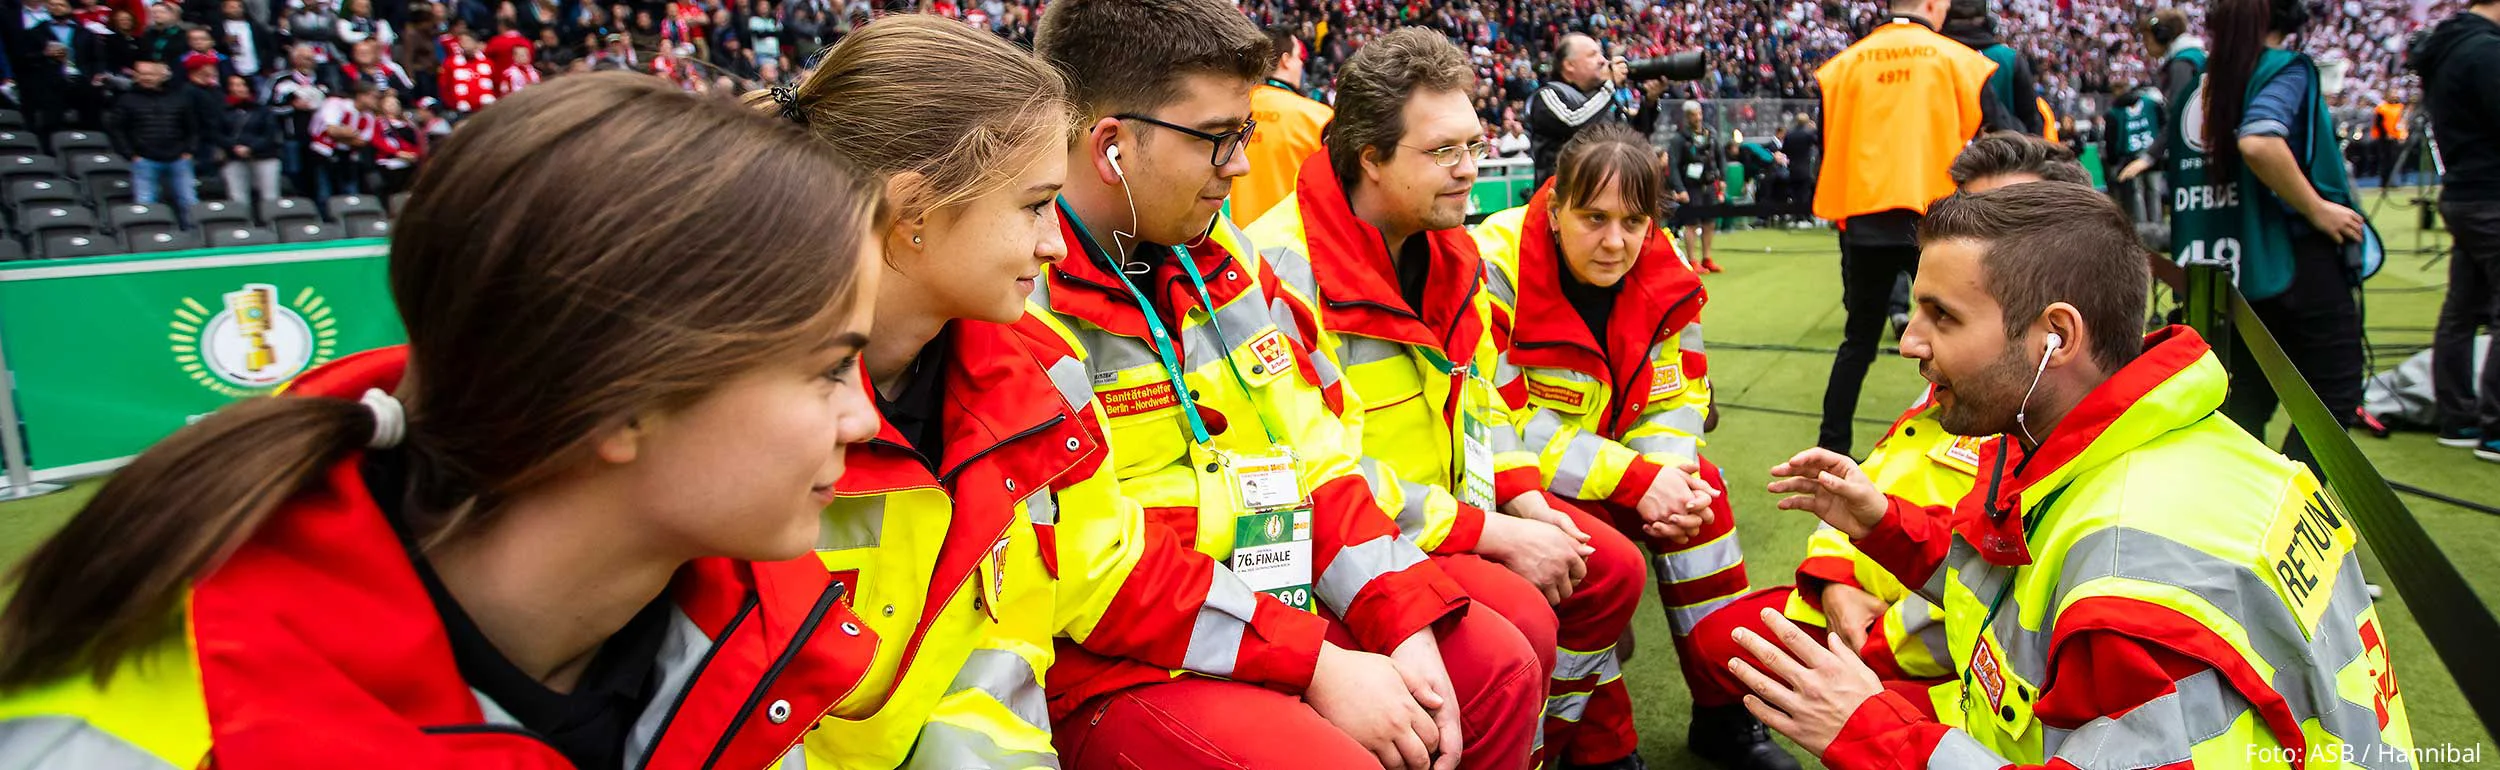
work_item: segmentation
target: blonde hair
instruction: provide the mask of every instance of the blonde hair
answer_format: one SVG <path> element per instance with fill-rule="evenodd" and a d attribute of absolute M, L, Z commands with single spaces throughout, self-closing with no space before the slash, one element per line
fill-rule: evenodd
<path fill-rule="evenodd" d="M 797 88 L 750 92 L 748 104 L 803 124 L 808 134 L 829 145 L 858 168 L 884 179 L 903 173 L 919 174 L 920 182 L 893 195 L 897 219 L 907 220 L 996 192 L 1046 152 L 1063 151 L 1074 130 L 1065 79 L 1054 69 L 1000 38 L 956 21 L 925 14 L 901 14 L 880 19 L 843 38 Z"/>

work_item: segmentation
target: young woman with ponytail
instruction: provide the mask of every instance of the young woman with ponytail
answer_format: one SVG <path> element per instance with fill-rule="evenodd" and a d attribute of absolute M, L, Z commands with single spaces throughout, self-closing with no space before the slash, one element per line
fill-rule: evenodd
<path fill-rule="evenodd" d="M 1051 723 L 1083 700 L 1064 697 L 1067 684 L 1113 660 L 1162 682 L 1187 672 L 1227 678 L 1246 700 L 1307 692 L 1350 700 L 1405 690 L 1388 658 L 1326 645 L 1320 618 L 1249 590 L 1235 574 L 1146 519 L 1137 503 L 1122 495 L 1081 347 L 1053 317 L 1032 311 L 1039 276 L 1067 253 L 1055 208 L 1073 128 L 1066 87 L 1056 70 L 993 36 L 933 15 L 885 17 L 844 39 L 801 86 L 753 94 L 750 103 L 796 124 L 882 181 L 896 218 L 881 234 L 885 267 L 865 366 L 884 421 L 877 438 L 855 453 L 830 508 L 820 554 L 838 575 L 857 576 L 856 607 L 882 638 L 911 641 L 881 648 L 871 680 L 807 738 L 817 767 L 1057 767 Z M 1278 717 L 1279 730 L 1309 724 L 1338 733 L 1302 708 L 1303 721 Z"/>
<path fill-rule="evenodd" d="M 360 353 L 303 375 L 283 396 L 242 401 L 183 429 L 139 457 L 22 566 L 0 625 L 0 766 L 45 768 L 343 767 L 765 768 L 788 760 L 809 725 L 858 685 L 878 643 L 844 601 L 846 589 L 809 552 L 850 446 L 875 425 L 858 366 L 876 290 L 878 195 L 821 146 L 773 120 L 630 74 L 592 74 L 548 82 L 481 113 L 446 142 L 418 179 L 389 254 L 390 284 L 409 344 Z M 671 180 L 589 191 L 579 174 L 594 167 L 610 178 Z"/>

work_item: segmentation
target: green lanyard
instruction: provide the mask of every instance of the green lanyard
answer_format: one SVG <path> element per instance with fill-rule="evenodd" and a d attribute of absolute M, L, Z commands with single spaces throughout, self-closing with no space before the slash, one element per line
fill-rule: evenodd
<path fill-rule="evenodd" d="M 1147 297 L 1128 277 L 1125 270 L 1108 255 L 1100 253 L 1084 223 L 1063 205 L 1062 212 L 1084 241 L 1081 245 L 1128 289 L 1137 303 L 1151 335 L 1148 341 L 1162 363 L 1195 442 L 1203 446 L 1212 440 L 1197 410 L 1194 399 L 1184 379 L 1185 371 L 1176 352 L 1178 348 Z M 1250 399 L 1264 431 L 1272 444 L 1283 444 L 1282 435 L 1257 401 L 1250 387 L 1231 358 L 1223 330 L 1215 315 L 1215 305 L 1189 254 L 1179 246 L 1171 246 L 1172 250 L 1182 269 L 1191 279 L 1219 348 L 1219 354 L 1246 397 Z"/>

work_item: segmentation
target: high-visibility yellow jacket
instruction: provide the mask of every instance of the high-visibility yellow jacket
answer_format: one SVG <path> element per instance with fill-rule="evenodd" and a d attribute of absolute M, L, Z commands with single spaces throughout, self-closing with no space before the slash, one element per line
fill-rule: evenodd
<path fill-rule="evenodd" d="M 1470 603 L 1464 592 L 1413 544 L 1399 539 L 1394 522 L 1374 499 L 1324 390 L 1336 388 L 1336 379 L 1277 326 L 1268 287 L 1276 281 L 1245 234 L 1225 219 L 1181 259 L 1167 246 L 1145 245 L 1154 269 L 1131 277 L 1160 310 L 1145 311 L 1063 205 L 1062 233 L 1075 249 L 1048 274 L 1033 301 L 1070 329 L 1082 348 L 1090 386 L 1108 417 L 1112 467 L 1125 495 L 1142 504 L 1147 521 L 1166 525 L 1188 545 L 1219 561 L 1233 555 L 1237 521 L 1246 512 L 1219 461 L 1219 452 L 1244 457 L 1265 455 L 1282 443 L 1293 453 L 1299 483 L 1309 498 L 1314 599 L 1344 620 L 1360 650 L 1383 652 Z M 1097 695 L 1174 676 L 1168 669 L 1106 658 L 1064 644 L 1047 682 L 1055 715 Z M 1211 438 L 1204 446 L 1194 440 L 1166 368 L 1152 346 L 1144 312 L 1156 312 L 1177 343 L 1184 383 Z M 1204 307 L 1185 269 L 1198 274 L 1215 306 Z"/>
<path fill-rule="evenodd" d="M 1497 380 L 1517 377 L 1491 330 L 1493 299 L 1472 237 L 1458 229 L 1413 235 L 1422 246 L 1405 257 L 1430 260 L 1421 310 L 1410 308 L 1399 287 L 1391 259 L 1378 232 L 1353 214 L 1324 152 L 1310 156 L 1301 172 L 1299 189 L 1248 231 L 1281 281 L 1278 295 L 1294 309 L 1294 323 L 1280 325 L 1342 372 L 1348 431 L 1360 440 L 1366 472 L 1383 507 L 1396 511 L 1400 532 L 1426 550 L 1443 553 L 1470 552 L 1477 545 L 1487 511 L 1504 500 L 1543 489 L 1535 457 L 1522 447 L 1511 413 L 1496 391 Z M 1466 489 L 1464 466 L 1471 426 L 1484 464 L 1479 489 Z"/>
<path fill-rule="evenodd" d="M 1054 638 L 1064 638 L 1102 655 L 1299 690 L 1308 683 L 1325 628 L 1318 618 L 1252 592 L 1223 565 L 1183 546 L 1166 527 L 1148 524 L 1110 471 L 1101 415 L 1078 349 L 1052 319 L 1030 315 L 1012 327 L 967 320 L 950 324 L 929 362 L 945 393 L 937 419 L 943 456 L 925 459 L 889 421 L 874 440 L 851 451 L 820 539 L 819 558 L 852 588 L 852 602 L 868 625 L 892 643 L 878 649 L 864 682 L 837 711 L 859 718 L 829 718 L 807 737 L 813 766 L 864 768 L 1057 768 L 1042 677 L 1054 660 Z"/>
<path fill-rule="evenodd" d="M 1986 56 L 1910 17 L 1895 17 L 1822 65 L 1816 72 L 1824 104 L 1824 154 L 1813 205 L 1815 216 L 1837 222 L 1856 216 L 1900 209 L 1924 213 L 1930 202 L 1956 189 L 1947 170 L 1962 148 L 1981 129 L 1986 85 L 1997 65 Z"/>
<path fill-rule="evenodd" d="M 388 503 L 406 492 L 375 485 L 406 483 L 358 450 L 328 465 L 187 593 L 176 635 L 132 654 L 102 683 L 82 672 L 0 696 L 0 766 L 52 770 L 190 770 L 194 768 L 574 768 L 570 760 L 464 678 L 436 604 Z M 652 768 L 804 768 L 797 746 L 809 727 L 857 687 L 879 641 L 841 600 L 846 590 L 814 558 L 777 562 L 700 558 L 680 568 L 668 587 L 666 625 L 650 682 L 653 692 L 624 753 L 626 765 Z M 399 346 L 358 353 L 305 373 L 281 397 L 353 398 L 370 388 L 395 389 L 406 367 L 407 349 Z"/>
<path fill-rule="evenodd" d="M 1521 373 L 1500 386 L 1521 427 L 1524 450 L 1534 454 L 1546 487 L 1562 497 L 1634 506 L 1661 470 L 1698 460 L 1711 399 L 1699 314 L 1707 298 L 1698 278 L 1677 255 L 1672 236 L 1654 232 L 1645 241 L 1607 324 L 1609 339 L 1598 341 L 1560 292 L 1562 262 L 1546 212 L 1550 184 L 1523 207 L 1495 213 L 1472 231 L 1489 272 L 1495 326 L 1510 338 L 1509 360 Z"/>
<path fill-rule="evenodd" d="M 1945 609 L 1950 650 L 1963 686 L 1958 729 L 1928 721 L 1901 695 L 1887 693 L 1865 702 L 1830 746 L 1823 761 L 1840 770 L 1919 764 L 1937 768 L 2076 767 L 2410 766 L 2410 725 L 2394 676 L 2384 630 L 2356 558 L 2357 533 L 2348 515 L 2320 490 L 2312 476 L 2217 414 L 2228 376 L 2200 338 L 2182 326 L 2148 336 L 2143 354 L 2088 394 L 2027 456 L 1997 439 L 1980 451 L 1981 483 L 1949 514 L 1894 499 L 1883 521 L 1858 546 Z"/>
<path fill-rule="evenodd" d="M 1809 537 L 1807 555 L 1797 570 L 1797 586 L 1784 611 L 1788 618 L 1817 625 L 1829 625 L 1820 605 L 1820 587 L 1832 583 L 1856 586 L 1890 605 L 1871 634 L 1884 642 L 1867 661 L 1881 674 L 1894 679 L 1938 679 L 1952 676 L 1953 668 L 1947 651 L 1942 609 L 1916 594 L 1849 541 L 1845 534 L 1826 525 L 1818 527 Z M 1947 434 L 1935 420 L 1931 388 L 1895 422 L 1861 467 L 1880 490 L 1924 507 L 1949 507 L 1972 489 L 1976 479 L 1977 448 L 1985 439 Z"/>

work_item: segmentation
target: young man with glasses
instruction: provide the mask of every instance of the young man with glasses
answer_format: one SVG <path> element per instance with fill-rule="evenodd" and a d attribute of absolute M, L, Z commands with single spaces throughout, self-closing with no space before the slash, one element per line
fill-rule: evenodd
<path fill-rule="evenodd" d="M 1047 681 L 1057 749 L 1071 767 L 1383 766 L 1410 770 L 1525 766 L 1543 690 L 1537 656 L 1518 629 L 1494 612 L 1468 612 L 1468 594 L 1399 530 L 1359 470 L 1357 443 L 1334 414 L 1337 373 L 1298 347 L 1270 315 L 1275 278 L 1250 240 L 1219 213 L 1234 181 L 1246 173 L 1251 89 L 1272 65 L 1268 41 L 1239 12 L 1220 0 L 1059 0 L 1044 10 L 1035 51 L 1068 76 L 1081 127 L 1058 212 L 1071 253 L 1048 273 L 1032 300 L 1071 330 L 1108 419 L 1110 458 L 1125 493 L 1193 546 L 1226 563 L 1249 587 L 1320 614 L 1326 620 L 1307 689 L 1265 688 L 1102 658 L 1063 643 Z M 1362 686 L 1344 687 L 1349 668 L 1386 673 Z"/>
<path fill-rule="evenodd" d="M 1481 259 L 1464 226 L 1468 197 L 1489 145 L 1468 99 L 1475 80 L 1464 53 L 1436 31 L 1408 26 L 1365 44 L 1339 72 L 1337 110 L 1322 150 L 1305 161 L 1293 193 L 1248 230 L 1279 277 L 1295 317 L 1283 327 L 1343 373 L 1346 432 L 1362 445 L 1364 469 L 1384 507 L 1396 512 L 1403 536 L 1425 549 L 1478 600 L 1520 627 L 1541 655 L 1552 655 L 1540 754 L 1556 766 L 1622 761 L 1638 746 L 1615 648 L 1639 603 L 1644 564 L 1628 538 L 1543 488 L 1536 455 L 1525 450 L 1495 384 L 1509 372 Z"/>

